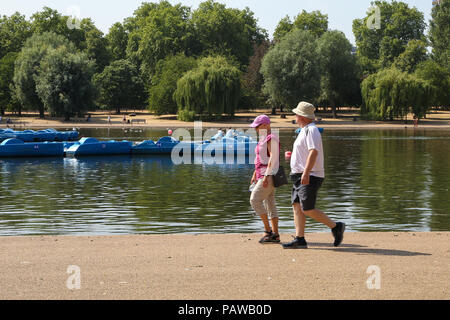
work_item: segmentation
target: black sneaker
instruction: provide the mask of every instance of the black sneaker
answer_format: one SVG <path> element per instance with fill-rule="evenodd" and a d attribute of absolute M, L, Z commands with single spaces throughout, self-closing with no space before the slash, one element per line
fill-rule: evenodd
<path fill-rule="evenodd" d="M 284 249 L 307 249 L 307 243 L 303 236 L 302 238 L 299 237 L 294 237 L 294 239 L 293 241 L 289 243 L 283 244 L 282 245 Z"/>
<path fill-rule="evenodd" d="M 332 229 L 332 233 L 335 239 L 334 244 L 335 247 L 337 247 L 342 243 L 344 235 L 345 227 L 345 223 L 340 222 L 336 222 L 336 227 Z"/>

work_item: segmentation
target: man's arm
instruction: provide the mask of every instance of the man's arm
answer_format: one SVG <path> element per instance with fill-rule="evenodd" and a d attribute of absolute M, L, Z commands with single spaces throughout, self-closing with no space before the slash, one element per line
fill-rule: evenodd
<path fill-rule="evenodd" d="M 314 149 L 311 149 L 309 152 L 308 158 L 307 160 L 306 167 L 304 171 L 302 176 L 301 183 L 303 185 L 308 185 L 309 183 L 310 177 L 310 173 L 315 164 L 318 155 L 318 151 Z"/>

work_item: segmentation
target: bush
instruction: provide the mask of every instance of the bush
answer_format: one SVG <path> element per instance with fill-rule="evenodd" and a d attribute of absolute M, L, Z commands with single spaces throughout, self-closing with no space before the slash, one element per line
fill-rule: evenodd
<path fill-rule="evenodd" d="M 178 120 L 187 122 L 191 122 L 195 121 L 195 117 L 196 115 L 194 111 L 191 111 L 182 109 L 178 111 L 178 116 L 177 114 Z"/>

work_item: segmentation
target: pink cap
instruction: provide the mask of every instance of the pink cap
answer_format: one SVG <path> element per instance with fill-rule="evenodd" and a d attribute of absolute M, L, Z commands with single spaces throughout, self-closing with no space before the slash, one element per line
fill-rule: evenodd
<path fill-rule="evenodd" d="M 263 124 L 270 124 L 271 122 L 270 118 L 266 115 L 261 115 L 257 117 L 249 127 L 256 128 Z"/>

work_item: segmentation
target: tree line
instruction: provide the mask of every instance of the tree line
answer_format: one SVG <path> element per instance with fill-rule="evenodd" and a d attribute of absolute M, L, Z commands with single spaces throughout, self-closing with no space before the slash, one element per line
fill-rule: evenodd
<path fill-rule="evenodd" d="M 356 39 L 356 50 L 341 31 L 328 29 L 328 15 L 317 11 L 309 12 L 303 11 L 292 19 L 288 15 L 280 21 L 271 40 L 250 9 L 233 9 L 212 0 L 206 0 L 195 10 L 181 4 L 172 5 L 167 0 L 156 3 L 143 3 L 132 16 L 114 24 L 105 36 L 88 17 L 78 22 L 47 7 L 31 16 L 29 20 L 19 13 L 0 17 L 0 112 L 38 111 L 42 118 L 46 113 L 69 120 L 72 116 L 82 116 L 86 111 L 100 108 L 120 113 L 122 108 L 146 108 L 154 114 L 178 114 L 179 119 L 186 121 L 197 119 L 219 119 L 223 116 L 233 116 L 236 110 L 269 107 L 291 110 L 300 100 L 308 100 L 337 115 L 338 108 L 344 106 L 360 107 L 362 116 L 374 119 L 393 119 L 411 112 L 422 118 L 431 107 L 448 107 L 450 90 L 449 47 L 449 0 L 438 1 L 433 8 L 429 34 L 425 35 L 426 24 L 422 13 L 402 2 L 374 1 L 381 13 L 380 29 L 369 28 L 372 12 L 368 11 L 366 17 L 354 20 L 353 29 Z"/>

